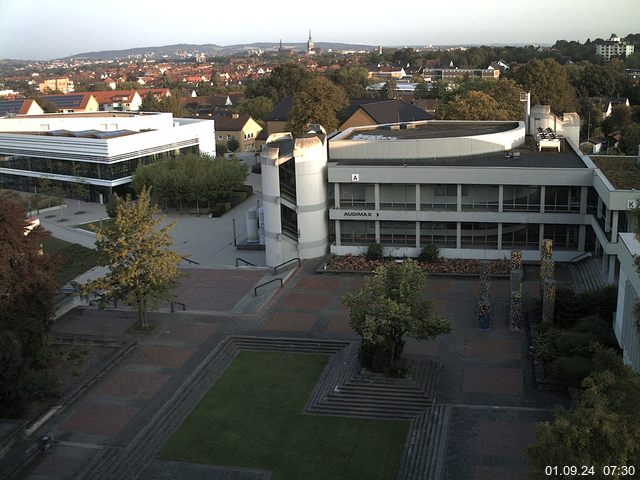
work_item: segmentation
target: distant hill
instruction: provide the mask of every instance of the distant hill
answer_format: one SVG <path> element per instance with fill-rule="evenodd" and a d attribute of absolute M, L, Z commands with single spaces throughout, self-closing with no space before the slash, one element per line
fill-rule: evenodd
<path fill-rule="evenodd" d="M 103 60 L 112 60 L 135 57 L 167 58 L 174 59 L 180 57 L 180 52 L 186 52 L 192 54 L 199 52 L 212 56 L 229 55 L 249 50 L 269 50 L 278 48 L 279 43 L 269 42 L 260 42 L 248 44 L 239 44 L 224 46 L 213 44 L 180 44 L 152 47 L 143 47 L 120 50 L 110 50 L 80 53 L 60 59 L 63 60 L 80 59 Z M 324 50 L 370 50 L 376 47 L 369 45 L 326 42 L 316 42 L 315 46 Z M 283 43 L 283 48 L 298 50 L 306 50 L 306 43 Z"/>

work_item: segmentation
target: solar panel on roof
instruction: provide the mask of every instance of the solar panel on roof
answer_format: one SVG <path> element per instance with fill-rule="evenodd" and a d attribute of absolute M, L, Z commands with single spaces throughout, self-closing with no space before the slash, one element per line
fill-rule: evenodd
<path fill-rule="evenodd" d="M 0 100 L 0 115 L 5 115 L 9 113 L 17 114 L 22 106 L 24 100 Z"/>
<path fill-rule="evenodd" d="M 45 96 L 44 98 L 50 101 L 60 108 L 77 108 L 81 106 L 84 95 L 75 95 L 53 96 Z"/>

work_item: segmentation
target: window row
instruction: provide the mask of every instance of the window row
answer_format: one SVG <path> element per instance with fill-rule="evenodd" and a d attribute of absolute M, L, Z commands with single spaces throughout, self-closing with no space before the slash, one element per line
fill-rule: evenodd
<path fill-rule="evenodd" d="M 419 247 L 432 244 L 442 248 L 457 248 L 457 222 L 419 222 L 419 231 L 416 230 L 416 222 L 398 221 L 379 221 L 380 243 L 385 246 L 402 247 L 416 247 L 416 235 L 419 234 Z M 460 244 L 462 248 L 487 249 L 498 249 L 498 223 L 462 222 L 460 226 Z M 518 224 L 502 223 L 502 249 L 518 249 L 535 250 L 539 248 L 540 224 Z M 374 221 L 340 221 L 340 237 L 341 245 L 368 245 L 376 242 L 376 229 Z M 567 225 L 545 224 L 543 237 L 553 239 L 554 248 L 560 250 L 578 250 L 578 225 Z"/>
<path fill-rule="evenodd" d="M 115 180 L 133 175 L 139 166 L 154 163 L 159 161 L 189 153 L 198 154 L 198 146 L 194 146 L 170 151 L 112 163 L 97 163 L 80 161 L 21 156 L 6 156 L 0 155 L 0 168 L 5 168 L 86 178 L 109 180 Z"/>
<path fill-rule="evenodd" d="M 499 211 L 499 185 L 461 185 L 460 205 L 462 211 Z M 428 185 L 419 185 L 420 210 L 457 210 L 458 200 L 458 184 L 430 184 Z M 379 208 L 383 210 L 416 210 L 417 194 L 415 184 L 379 184 Z M 503 190 L 502 207 L 504 211 L 541 211 L 541 186 L 520 186 L 504 185 Z M 545 190 L 544 210 L 551 212 L 580 212 L 580 187 L 559 187 L 547 186 Z M 340 208 L 376 209 L 375 184 L 350 183 L 352 184 L 340 184 Z"/>

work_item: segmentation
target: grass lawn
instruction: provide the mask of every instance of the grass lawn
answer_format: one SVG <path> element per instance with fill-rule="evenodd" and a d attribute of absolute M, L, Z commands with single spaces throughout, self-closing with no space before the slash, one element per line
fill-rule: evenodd
<path fill-rule="evenodd" d="M 387 480 L 396 478 L 400 465 L 410 421 L 394 420 L 375 420 L 354 418 L 319 416 L 303 414 L 304 406 L 328 360 L 328 356 L 242 351 L 213 387 L 165 445 L 158 456 L 168 460 L 272 470 L 272 480 L 307 480 L 348 479 Z"/>
<path fill-rule="evenodd" d="M 77 244 L 67 242 L 53 237 L 50 237 L 43 242 L 43 249 L 45 253 L 57 254 L 61 255 L 63 259 L 63 263 L 56 276 L 57 280 L 63 285 L 74 278 L 95 266 L 97 262 L 97 254 L 95 250 L 89 249 Z"/>
<path fill-rule="evenodd" d="M 89 231 L 94 232 L 97 230 L 95 229 L 100 227 L 100 221 L 93 221 L 95 222 L 91 222 L 83 224 L 75 225 L 74 228 L 78 228 Z M 102 226 L 103 228 L 111 225 L 115 221 L 111 218 L 107 219 L 102 220 Z"/>

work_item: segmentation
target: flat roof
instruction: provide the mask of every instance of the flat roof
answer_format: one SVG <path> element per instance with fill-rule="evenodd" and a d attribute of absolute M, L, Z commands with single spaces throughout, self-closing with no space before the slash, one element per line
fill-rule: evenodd
<path fill-rule="evenodd" d="M 561 152 L 553 151 L 522 150 L 520 149 L 514 150 L 515 156 L 509 157 L 507 151 L 499 152 L 464 156 L 437 158 L 405 159 L 343 159 L 335 160 L 329 159 L 329 161 L 338 165 L 383 166 L 432 166 L 489 167 L 536 168 L 587 168 L 581 157 L 569 149 Z"/>
<path fill-rule="evenodd" d="M 419 139 L 450 138 L 493 134 L 513 130 L 519 127 L 518 122 L 489 122 L 485 121 L 473 122 L 437 121 L 428 121 L 417 123 L 411 123 L 412 128 L 406 128 L 406 124 L 400 124 L 400 128 L 392 130 L 389 125 L 361 129 L 357 128 L 344 138 L 338 138 L 335 140 L 354 140 L 377 141 Z"/>
<path fill-rule="evenodd" d="M 638 157 L 634 156 L 589 156 L 592 160 L 616 189 L 640 189 L 640 167 L 638 164 Z"/>

